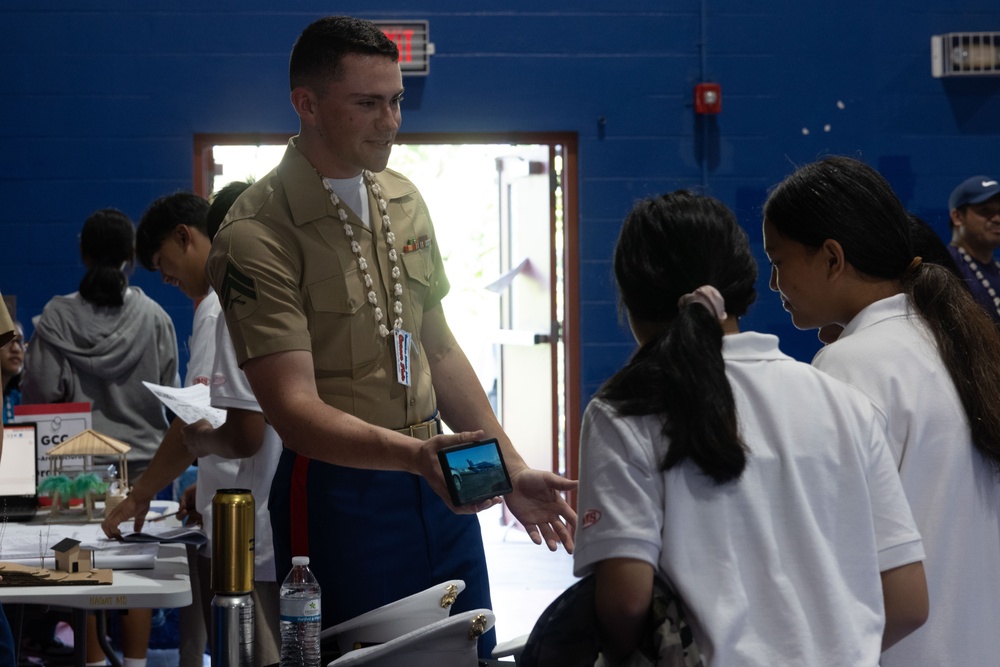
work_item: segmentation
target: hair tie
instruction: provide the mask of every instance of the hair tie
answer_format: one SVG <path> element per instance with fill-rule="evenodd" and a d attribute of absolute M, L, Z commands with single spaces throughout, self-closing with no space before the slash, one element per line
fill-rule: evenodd
<path fill-rule="evenodd" d="M 714 287 L 710 285 L 706 285 L 696 289 L 691 293 L 681 296 L 678 302 L 678 309 L 691 303 L 700 303 L 712 313 L 720 323 L 724 322 L 727 318 L 724 299 L 720 292 Z"/>
<path fill-rule="evenodd" d="M 915 256 L 906 269 L 906 273 L 915 272 L 922 262 L 922 258 L 919 256 Z"/>

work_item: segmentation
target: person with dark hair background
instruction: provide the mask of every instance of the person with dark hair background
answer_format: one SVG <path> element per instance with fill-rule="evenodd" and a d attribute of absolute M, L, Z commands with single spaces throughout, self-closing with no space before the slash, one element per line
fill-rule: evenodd
<path fill-rule="evenodd" d="M 254 619 L 256 629 L 254 659 L 259 666 L 278 662 L 277 592 L 267 510 L 267 496 L 280 442 L 264 440 L 269 430 L 259 409 L 245 409 L 253 394 L 246 400 L 213 405 L 227 410 L 225 423 L 216 430 L 204 419 L 189 425 L 176 418 L 148 469 L 136 483 L 132 493 L 103 521 L 102 528 L 110 538 L 121 535 L 120 523 L 134 517 L 134 530 L 140 530 L 154 493 L 181 475 L 194 460 L 198 462 L 197 483 L 184 491 L 181 514 L 200 522 L 211 540 L 213 521 L 212 502 L 216 492 L 223 488 L 250 488 L 256 501 Z M 217 192 L 211 204 L 195 193 L 180 191 L 159 198 L 148 207 L 139 224 L 137 250 L 143 267 L 160 272 L 164 282 L 175 285 L 196 303 L 185 385 L 200 383 L 212 386 L 212 391 L 235 392 L 240 380 L 240 370 L 221 379 L 217 369 L 221 359 L 232 358 L 232 345 L 220 314 L 220 303 L 205 274 L 205 265 L 213 237 L 228 208 L 249 184 L 236 182 Z M 190 549 L 193 601 L 181 620 L 181 665 L 202 663 L 206 642 L 204 630 L 212 625 L 211 542 L 198 549 Z M 271 457 L 256 454 L 265 448 Z M 190 445 L 196 441 L 202 446 L 196 449 Z"/>
<path fill-rule="evenodd" d="M 889 443 L 927 553 L 926 565 L 931 604 L 929 622 L 882 655 L 882 666 L 993 665 L 1000 654 L 1000 636 L 993 627 L 1000 614 L 1000 416 L 995 400 L 1000 393 L 1000 333 L 953 272 L 944 266 L 924 261 L 915 248 L 911 218 L 882 175 L 857 159 L 833 156 L 799 168 L 773 189 L 764 206 L 764 247 L 772 263 L 771 288 L 778 292 L 796 327 L 804 330 L 834 324 L 845 327 L 837 341 L 822 348 L 812 362 L 816 367 L 861 389 L 886 418 Z"/>
<path fill-rule="evenodd" d="M 214 330 L 219 311 L 218 304 L 204 274 L 204 262 L 211 244 L 205 228 L 209 202 L 193 192 L 177 191 L 159 197 L 148 206 L 141 217 L 136 232 L 136 252 L 139 263 L 147 270 L 159 272 L 164 283 L 175 286 L 194 302 L 192 330 L 187 347 L 190 355 L 183 380 L 184 385 L 209 384 L 214 353 Z M 126 498 L 107 514 L 102 525 L 111 537 L 120 535 L 119 524 L 134 516 L 133 528 L 141 531 L 151 501 L 164 489 L 169 487 L 194 461 L 185 450 L 181 435 L 184 420 L 174 417 L 149 465 L 139 478 L 131 480 L 132 488 Z M 179 667 L 201 667 L 205 656 L 210 624 L 201 606 L 210 604 L 212 595 L 209 582 L 203 581 L 198 566 L 199 550 L 205 558 L 210 547 L 187 545 L 189 571 L 192 590 L 192 604 L 178 609 Z M 189 525 L 211 526 L 210 505 L 206 507 L 196 502 L 195 483 L 180 491 L 178 518 Z M 197 480 L 206 485 L 209 479 L 228 487 L 238 466 L 234 463 L 219 460 L 199 461 Z M 202 600 L 207 588 L 209 601 Z"/>
<path fill-rule="evenodd" d="M 740 331 L 739 321 L 755 299 L 756 266 L 746 235 L 729 209 L 715 199 L 682 190 L 638 202 L 626 218 L 614 252 L 613 268 L 622 306 L 639 347 L 628 363 L 604 384 L 586 409 L 581 433 L 579 515 L 574 567 L 577 577 L 594 572 L 596 609 L 606 665 L 624 664 L 637 645 L 647 622 L 655 574 L 666 578 L 680 595 L 705 665 L 877 665 L 881 650 L 921 625 L 928 609 L 920 543 L 877 413 L 861 392 L 779 352 L 775 336 Z"/>
<path fill-rule="evenodd" d="M 102 209 L 86 218 L 79 239 L 81 257 L 86 270 L 76 293 L 50 299 L 39 318 L 26 357 L 22 390 L 24 403 L 87 402 L 92 404 L 94 430 L 132 445 L 128 456 L 129 480 L 137 479 L 153 456 L 169 423 L 161 401 L 141 384 L 143 380 L 166 386 L 179 386 L 177 341 L 173 324 L 166 312 L 137 287 L 129 286 L 127 275 L 135 261 L 135 231 L 132 221 L 117 209 Z"/>
<path fill-rule="evenodd" d="M 4 612 L 2 604 L 0 604 L 0 665 L 15 665 L 17 653 L 14 640 L 9 622 Z M 0 295 L 0 350 L 11 343 L 17 334 L 17 330 L 4 301 Z M 2 436 L 4 419 L 0 424 L 0 457 L 2 457 Z M 4 372 L 0 368 L 0 382 L 4 382 Z"/>
<path fill-rule="evenodd" d="M 24 362 L 26 347 L 22 325 L 16 319 L 13 324 L 17 333 L 8 345 L 0 347 L 0 368 L 3 378 L 3 423 L 10 423 L 14 417 L 13 410 L 15 406 L 20 404 L 22 399 L 21 390 L 21 383 L 23 378 Z"/>
<path fill-rule="evenodd" d="M 172 322 L 164 310 L 138 288 L 129 286 L 126 272 L 132 268 L 135 255 L 135 229 L 131 220 L 117 209 L 102 209 L 85 219 L 79 239 L 80 253 L 86 272 L 76 293 L 54 297 L 43 309 L 27 352 L 23 392 L 24 403 L 90 402 L 94 430 L 131 445 L 127 460 L 129 480 L 138 479 L 151 461 L 169 424 L 162 402 L 143 385 L 143 381 L 174 387 L 179 386 L 177 340 Z M 122 618 L 122 649 L 125 667 L 140 667 L 145 664 L 151 627 L 151 609 L 130 609 Z M 93 639 L 87 641 L 88 662 L 105 659 L 96 638 L 96 624 L 88 618 L 88 631 Z"/>

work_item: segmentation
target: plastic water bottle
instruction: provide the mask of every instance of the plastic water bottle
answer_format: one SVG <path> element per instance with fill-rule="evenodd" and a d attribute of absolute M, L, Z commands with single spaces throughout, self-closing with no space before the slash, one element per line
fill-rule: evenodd
<path fill-rule="evenodd" d="M 292 559 L 293 568 L 285 579 L 280 589 L 280 626 L 281 640 L 280 667 L 320 667 L 321 661 L 320 643 L 321 621 L 321 591 L 317 580 L 309 568 L 309 558 L 305 556 L 297 556 Z"/>

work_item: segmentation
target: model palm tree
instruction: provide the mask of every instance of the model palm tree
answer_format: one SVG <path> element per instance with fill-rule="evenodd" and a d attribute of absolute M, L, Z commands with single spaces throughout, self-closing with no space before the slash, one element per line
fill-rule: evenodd
<path fill-rule="evenodd" d="M 53 511 L 57 511 L 61 504 L 68 508 L 70 499 L 72 498 L 72 489 L 73 483 L 67 475 L 56 475 L 47 477 L 39 484 L 38 489 L 39 494 L 45 494 L 52 498 Z"/>
<path fill-rule="evenodd" d="M 93 519 L 94 495 L 103 495 L 107 487 L 106 483 L 102 481 L 98 475 L 94 473 L 85 473 L 77 476 L 71 483 L 71 497 L 83 499 L 88 519 Z"/>
<path fill-rule="evenodd" d="M 107 486 L 96 473 L 86 473 L 77 476 L 71 483 L 71 494 L 73 498 L 84 498 L 89 494 L 98 495 L 103 494 Z"/>

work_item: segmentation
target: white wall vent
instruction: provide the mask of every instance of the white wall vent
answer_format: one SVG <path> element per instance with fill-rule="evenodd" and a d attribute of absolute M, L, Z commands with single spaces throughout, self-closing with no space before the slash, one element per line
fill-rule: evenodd
<path fill-rule="evenodd" d="M 1000 75 L 1000 32 L 956 32 L 931 36 L 931 50 L 932 76 L 936 78 L 958 76 Z"/>

